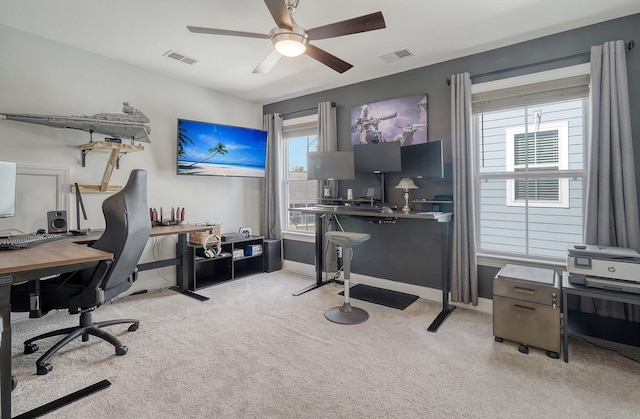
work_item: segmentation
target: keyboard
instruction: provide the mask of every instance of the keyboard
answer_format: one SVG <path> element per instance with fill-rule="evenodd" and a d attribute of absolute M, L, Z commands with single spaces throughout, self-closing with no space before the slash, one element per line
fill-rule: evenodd
<path fill-rule="evenodd" d="M 338 211 L 342 211 L 361 212 L 379 212 L 381 208 L 369 206 L 340 206 L 335 210 Z"/>
<path fill-rule="evenodd" d="M 29 233 L 29 234 L 0 238 L 0 250 L 8 250 L 23 249 L 45 244 L 61 240 L 64 240 L 68 238 L 67 236 L 58 234 L 50 234 L 44 233 L 40 234 L 36 233 Z"/>

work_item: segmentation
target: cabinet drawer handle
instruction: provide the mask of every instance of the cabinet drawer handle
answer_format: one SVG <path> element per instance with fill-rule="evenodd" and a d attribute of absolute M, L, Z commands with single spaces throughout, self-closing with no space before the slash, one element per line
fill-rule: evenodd
<path fill-rule="evenodd" d="M 535 290 L 534 289 L 524 288 L 516 286 L 512 289 L 514 289 L 514 291 L 518 292 L 532 295 L 535 294 Z"/>
<path fill-rule="evenodd" d="M 514 304 L 514 308 L 517 310 L 528 312 L 535 312 L 535 308 L 523 306 L 521 305 Z"/>

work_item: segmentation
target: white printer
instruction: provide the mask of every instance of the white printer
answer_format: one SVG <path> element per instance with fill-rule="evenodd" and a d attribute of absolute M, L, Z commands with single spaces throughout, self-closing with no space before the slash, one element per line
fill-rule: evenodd
<path fill-rule="evenodd" d="M 569 276 L 569 282 L 597 288 L 619 291 L 636 293 L 640 294 L 640 254 L 632 249 L 616 247 L 594 245 L 574 244 L 568 246 L 567 265 Z"/>

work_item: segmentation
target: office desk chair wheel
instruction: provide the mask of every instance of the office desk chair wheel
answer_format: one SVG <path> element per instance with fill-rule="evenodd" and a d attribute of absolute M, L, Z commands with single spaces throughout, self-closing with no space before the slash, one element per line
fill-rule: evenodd
<path fill-rule="evenodd" d="M 349 300 L 350 278 L 350 261 L 353 247 L 363 243 L 370 238 L 370 234 L 360 233 L 331 231 L 326 234 L 327 240 L 343 248 L 343 258 L 344 262 L 343 266 L 344 278 L 344 303 L 339 307 L 333 307 L 325 312 L 325 317 L 330 321 L 341 324 L 357 324 L 362 323 L 368 319 L 369 315 L 365 310 L 356 307 L 352 307 Z"/>
<path fill-rule="evenodd" d="M 46 362 L 41 364 L 37 363 L 36 368 L 37 366 L 37 375 L 44 375 L 48 374 L 48 372 L 52 371 L 53 367 L 51 363 Z"/>
<path fill-rule="evenodd" d="M 25 355 L 33 354 L 39 350 L 39 346 L 38 345 L 33 343 L 29 343 L 24 345 L 24 351 L 23 351 Z"/>

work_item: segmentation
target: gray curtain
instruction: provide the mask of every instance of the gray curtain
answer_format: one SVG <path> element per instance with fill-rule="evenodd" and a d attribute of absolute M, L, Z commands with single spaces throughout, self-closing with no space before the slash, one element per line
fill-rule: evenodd
<path fill-rule="evenodd" d="M 640 252 L 640 230 L 631 127 L 625 49 L 624 41 L 619 40 L 591 47 L 591 134 L 588 157 L 587 188 L 585 210 L 585 243 L 630 248 Z M 602 315 L 639 320 L 640 309 L 625 306 L 620 303 L 613 303 L 583 299 L 581 303 L 583 311 L 596 312 Z"/>
<path fill-rule="evenodd" d="M 267 239 L 281 239 L 283 226 L 285 225 L 286 221 L 281 210 L 286 205 L 284 201 L 284 195 L 281 190 L 284 178 L 283 167 L 283 158 L 284 148 L 282 130 L 282 118 L 278 113 L 265 115 L 263 119 L 263 127 L 268 133 L 265 181 L 265 185 L 263 195 L 264 209 L 261 222 L 261 234 Z"/>
<path fill-rule="evenodd" d="M 322 102 L 318 104 L 318 145 L 317 150 L 321 152 L 334 151 L 338 151 L 336 112 L 335 104 L 331 102 Z M 326 271 L 336 271 L 338 267 L 335 257 L 325 257 L 325 265 L 324 267 Z M 336 255 L 336 245 L 325 240 L 325 255 Z M 332 197 L 338 197 L 338 181 L 332 181 L 330 184 L 330 192 Z M 329 223 L 323 223 L 323 227 L 326 231 L 333 230 L 335 226 Z M 323 192 L 322 187 L 325 185 L 319 185 L 319 197 L 322 197 Z"/>
<path fill-rule="evenodd" d="M 640 252 L 640 231 L 631 126 L 624 41 L 612 41 L 600 46 L 593 46 L 591 50 L 591 134 L 589 154 L 585 216 L 585 243 L 631 248 Z"/>
<path fill-rule="evenodd" d="M 475 248 L 474 193 L 472 164 L 474 160 L 473 149 L 471 115 L 471 82 L 469 73 L 451 75 L 451 113 L 453 184 L 453 232 L 450 276 L 451 301 L 478 305 L 477 264 Z"/>
<path fill-rule="evenodd" d="M 318 152 L 334 151 L 338 151 L 337 136 L 336 110 L 335 105 L 331 102 L 322 102 L 318 104 Z M 338 197 L 338 181 L 332 181 L 330 184 L 331 189 L 330 190 L 332 197 Z M 319 186 L 319 197 L 322 197 L 322 185 Z"/>

